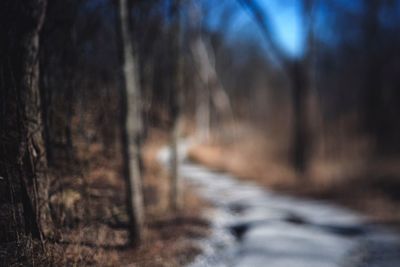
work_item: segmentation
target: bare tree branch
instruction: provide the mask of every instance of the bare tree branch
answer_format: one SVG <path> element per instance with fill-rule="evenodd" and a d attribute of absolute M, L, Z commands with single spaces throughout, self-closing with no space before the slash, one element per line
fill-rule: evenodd
<path fill-rule="evenodd" d="M 276 58 L 282 66 L 282 67 L 286 69 L 288 64 L 289 60 L 276 41 L 273 37 L 273 35 L 271 27 L 271 23 L 268 17 L 262 10 L 258 3 L 254 0 L 238 0 L 239 4 L 246 8 L 249 12 L 254 18 L 266 40 L 269 47 L 271 51 Z"/>

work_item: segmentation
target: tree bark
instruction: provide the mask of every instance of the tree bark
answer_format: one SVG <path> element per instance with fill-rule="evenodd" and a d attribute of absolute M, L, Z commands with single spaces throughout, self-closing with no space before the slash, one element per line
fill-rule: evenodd
<path fill-rule="evenodd" d="M 46 154 L 46 159 L 49 166 L 52 166 L 54 162 L 54 157 L 52 140 L 51 131 L 51 127 L 50 123 L 52 114 L 51 105 L 52 105 L 51 101 L 52 97 L 51 98 L 52 93 L 50 88 L 48 84 L 48 78 L 45 67 L 46 66 L 45 61 L 46 53 L 41 45 L 40 58 L 40 69 L 41 73 L 40 78 L 40 91 L 42 111 L 43 131 L 43 137 L 45 142 Z"/>
<path fill-rule="evenodd" d="M 317 129 L 317 119 L 318 115 L 316 95 L 317 95 L 314 81 L 315 75 L 313 67 L 315 51 L 313 26 L 314 20 L 314 0 L 303 0 L 302 5 L 305 23 L 304 24 L 306 35 L 306 50 L 303 57 L 299 60 L 293 60 L 289 68 L 292 89 L 293 105 L 293 119 L 292 152 L 293 157 L 292 162 L 295 169 L 300 176 L 306 173 L 309 168 L 309 166 L 314 148 Z"/>
<path fill-rule="evenodd" d="M 365 56 L 366 62 L 364 95 L 363 108 L 363 118 L 362 118 L 365 130 L 375 138 L 382 146 L 382 138 L 385 131 L 383 124 L 384 119 L 382 109 L 382 66 L 383 64 L 380 53 L 380 38 L 379 34 L 380 30 L 379 19 L 379 13 L 382 3 L 377 0 L 371 0 L 367 1 L 365 0 L 366 10 L 364 21 L 365 52 L 366 52 Z"/>
<path fill-rule="evenodd" d="M 42 131 L 42 122 L 39 87 L 39 64 L 38 60 L 39 46 L 39 35 L 45 16 L 46 0 L 2 0 L 0 6 L 0 19 L 2 36 L 0 48 L 0 85 L 2 94 L 1 117 L 1 133 L 0 144 L 1 148 L 0 175 L 16 190 L 10 194 L 22 203 L 23 208 L 22 215 L 26 232 L 38 239 L 51 234 L 52 225 L 50 215 L 48 201 L 48 177 L 46 173 L 47 166 L 45 146 Z"/>
<path fill-rule="evenodd" d="M 312 150 L 311 124 L 310 119 L 311 118 L 310 111 L 310 107 L 311 103 L 309 101 L 311 97 L 310 92 L 309 78 L 307 74 L 307 68 L 300 62 L 294 61 L 292 68 L 292 72 L 290 76 L 292 89 L 293 113 L 293 119 L 292 150 L 292 163 L 297 173 L 301 174 L 305 173 L 308 168 L 308 163 L 310 159 L 310 155 Z"/>
<path fill-rule="evenodd" d="M 170 174 L 170 183 L 171 187 L 170 194 L 170 202 L 171 208 L 176 211 L 182 208 L 182 183 L 179 171 L 179 158 L 178 141 L 180 134 L 181 113 L 183 100 L 182 91 L 183 78 L 182 73 L 183 58 L 181 53 L 182 49 L 182 35 L 180 14 L 182 5 L 181 0 L 174 0 L 172 4 L 170 13 L 173 19 L 171 38 L 171 42 L 172 68 L 171 66 L 172 74 L 170 111 L 171 119 L 170 150 L 171 151 Z"/>
<path fill-rule="evenodd" d="M 143 196 L 140 169 L 140 140 L 142 128 L 141 109 L 141 100 L 138 76 L 137 62 L 134 54 L 135 54 L 130 30 L 128 0 L 118 0 L 118 15 L 119 21 L 118 25 L 120 57 L 121 57 L 121 107 L 122 111 L 121 118 L 122 150 L 124 175 L 127 185 L 127 206 L 131 224 L 130 227 L 130 242 L 135 245 L 140 243 L 143 239 L 144 219 Z"/>
<path fill-rule="evenodd" d="M 203 83 L 203 86 L 199 88 L 198 97 L 198 107 L 196 116 L 199 134 L 201 140 L 209 140 L 211 121 L 211 101 L 213 104 L 216 111 L 221 118 L 221 122 L 230 122 L 233 126 L 234 121 L 233 112 L 230 100 L 228 95 L 224 89 L 218 77 L 211 48 L 208 47 L 199 32 L 193 38 L 191 45 L 191 51 L 198 69 L 199 75 Z M 221 126 L 221 133 L 224 134 L 224 128 Z"/>

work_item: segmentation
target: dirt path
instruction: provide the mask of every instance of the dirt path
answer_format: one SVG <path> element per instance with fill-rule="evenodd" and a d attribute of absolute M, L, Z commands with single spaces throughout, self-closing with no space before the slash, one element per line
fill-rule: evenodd
<path fill-rule="evenodd" d="M 185 161 L 182 157 L 183 162 L 181 169 L 182 174 L 188 182 L 196 187 L 200 196 L 212 203 L 214 208 L 206 214 L 213 226 L 213 234 L 206 240 L 199 241 L 205 251 L 189 266 L 194 267 L 212 266 L 261 267 L 395 267 L 400 266 L 400 236 L 382 227 L 370 224 L 366 218 L 352 211 L 321 201 L 313 201 L 280 195 L 266 190 L 254 184 L 240 181 L 227 174 L 213 172 L 201 166 Z M 160 160 L 168 163 L 168 149 L 160 152 Z M 181 155 L 185 154 L 188 142 L 181 142 Z"/>

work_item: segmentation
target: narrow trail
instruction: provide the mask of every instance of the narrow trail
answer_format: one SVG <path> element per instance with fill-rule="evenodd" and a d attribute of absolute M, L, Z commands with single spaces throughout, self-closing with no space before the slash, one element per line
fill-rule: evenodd
<path fill-rule="evenodd" d="M 206 215 L 212 226 L 212 233 L 207 239 L 199 241 L 204 251 L 189 267 L 204 267 L 208 266 L 223 267 L 378 267 L 400 267 L 400 236 L 386 228 L 369 223 L 367 218 L 354 212 L 323 201 L 309 200 L 281 195 L 267 190 L 252 183 L 240 181 L 229 174 L 213 172 L 204 167 L 187 161 L 185 157 L 189 142 L 181 142 L 180 150 L 182 158 L 181 173 L 187 182 L 195 187 L 199 195 L 212 204 L 213 208 L 207 211 Z M 159 160 L 167 166 L 169 155 L 168 149 L 163 149 L 159 155 Z"/>

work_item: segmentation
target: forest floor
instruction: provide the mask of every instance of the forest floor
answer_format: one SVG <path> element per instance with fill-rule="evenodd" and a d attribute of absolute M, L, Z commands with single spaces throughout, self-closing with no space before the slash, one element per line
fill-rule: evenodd
<path fill-rule="evenodd" d="M 400 170 L 400 157 L 370 157 L 362 145 L 353 145 L 357 148 L 351 146 L 359 141 L 352 140 L 346 145 L 349 152 L 333 158 L 322 157 L 314 159 L 310 166 L 310 171 L 302 177 L 297 177 L 292 169 L 288 167 L 287 160 L 279 147 L 279 143 L 272 138 L 267 138 L 265 132 L 247 126 L 240 128 L 240 134 L 233 143 L 215 140 L 193 147 L 189 152 L 189 158 L 194 161 L 206 166 L 212 170 L 228 172 L 244 180 L 253 181 L 267 188 L 286 194 L 310 198 L 328 200 L 361 212 L 369 216 L 375 223 L 380 223 L 400 229 Z"/>
<path fill-rule="evenodd" d="M 72 172 L 65 166 L 56 166 L 55 172 L 57 184 L 52 185 L 54 191 L 51 195 L 52 210 L 57 213 L 57 232 L 54 240 L 45 241 L 47 250 L 43 252 L 39 243 L 29 240 L 19 243 L 24 245 L 18 249 L 12 245 L 0 249 L 0 255 L 6 255 L 7 263 L 3 266 L 126 266 L 167 267 L 182 266 L 191 261 L 202 251 L 193 241 L 206 237 L 209 233 L 209 222 L 200 215 L 207 204 L 195 195 L 189 185 L 185 190 L 184 207 L 180 212 L 172 214 L 168 210 L 168 175 L 158 163 L 156 157 L 158 152 L 167 142 L 167 136 L 160 131 L 152 130 L 149 137 L 143 147 L 144 174 L 143 178 L 146 218 L 146 237 L 144 242 L 141 246 L 133 248 L 126 247 L 127 239 L 127 216 L 125 210 L 125 185 L 120 172 L 121 162 L 116 152 L 107 157 L 99 144 L 92 144 L 83 149 L 84 144 L 74 144 L 79 147 L 77 164 L 70 164 L 80 171 Z M 0 267 L 4 263 L 0 256 Z"/>

